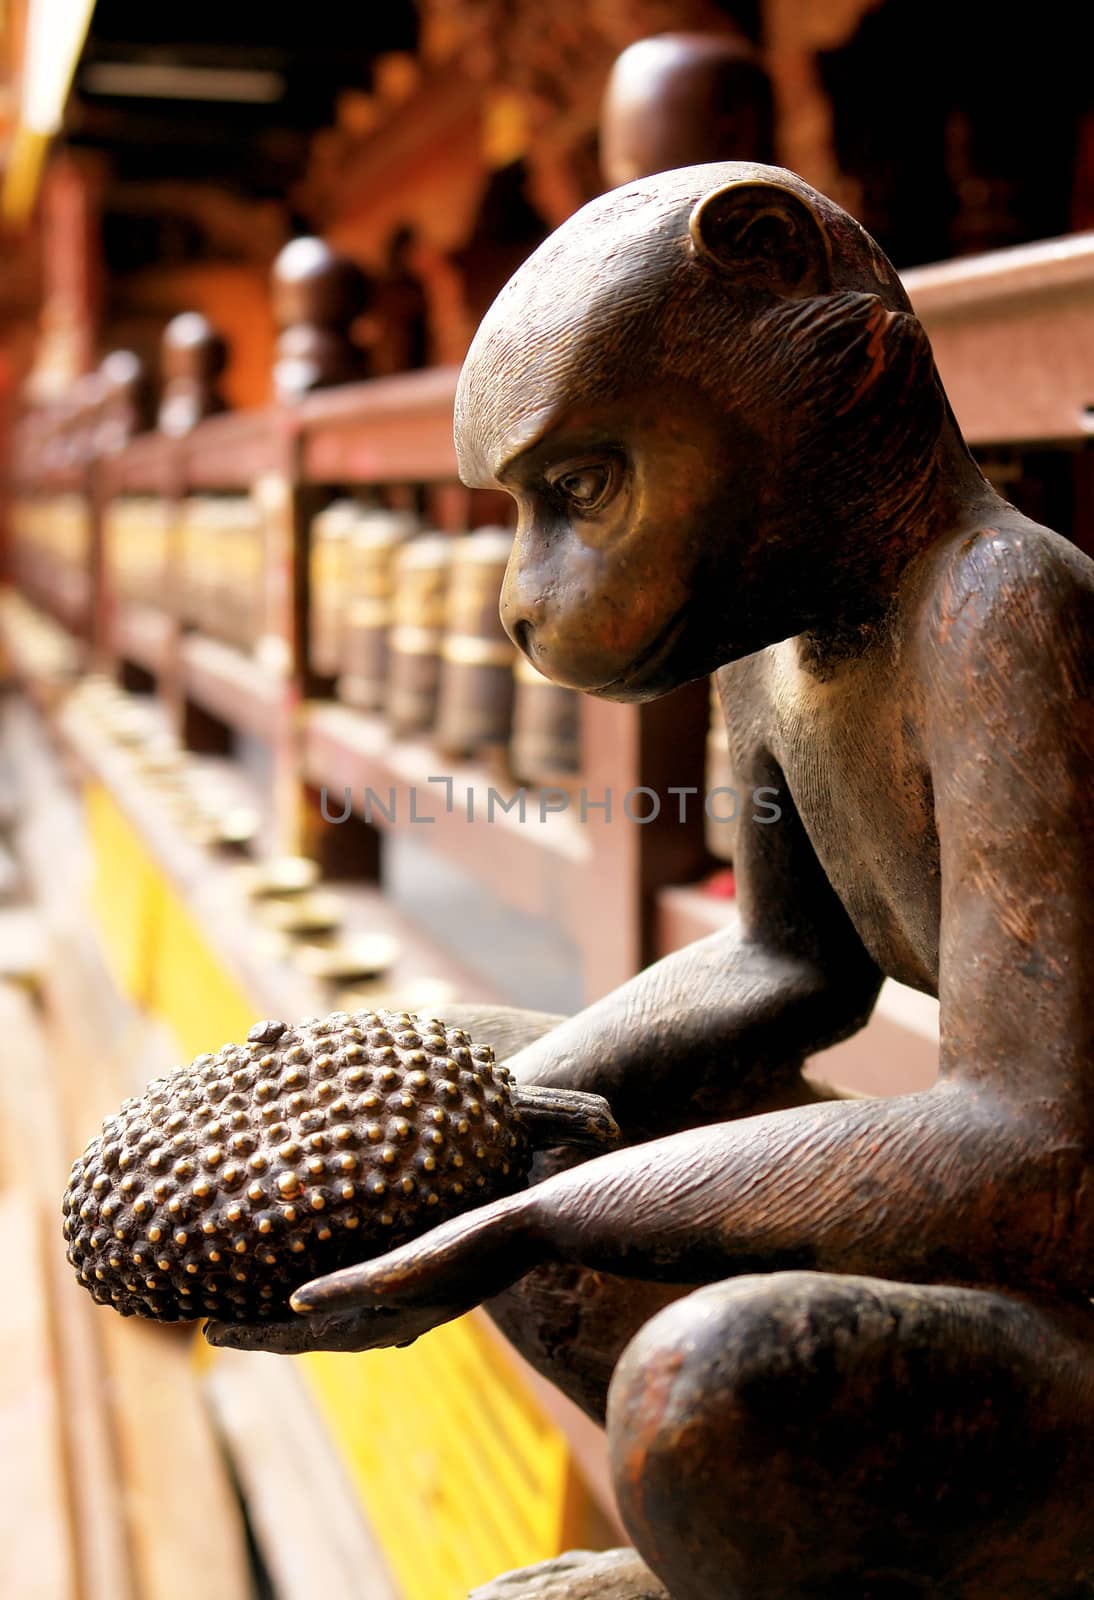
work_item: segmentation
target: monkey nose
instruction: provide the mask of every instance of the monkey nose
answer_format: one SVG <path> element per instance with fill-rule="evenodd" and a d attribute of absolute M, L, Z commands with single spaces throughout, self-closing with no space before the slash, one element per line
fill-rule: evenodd
<path fill-rule="evenodd" d="M 542 607 L 533 585 L 528 582 L 527 574 L 514 568 L 511 562 L 503 584 L 500 603 L 501 621 L 507 633 L 523 654 L 531 659 L 537 624 L 542 621 Z"/>

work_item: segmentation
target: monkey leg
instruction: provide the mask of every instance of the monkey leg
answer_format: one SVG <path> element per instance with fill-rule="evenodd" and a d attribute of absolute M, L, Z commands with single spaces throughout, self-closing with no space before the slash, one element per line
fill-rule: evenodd
<path fill-rule="evenodd" d="M 870 1278 L 787 1272 L 730 1280 L 695 1291 L 655 1316 L 629 1344 L 612 1383 L 607 1417 L 613 1469 L 623 1519 L 637 1548 L 676 1600 L 902 1600 L 1077 1600 L 1094 1592 L 1094 1505 L 1089 1487 L 1094 1466 L 1094 1309 L 1031 1302 L 977 1289 L 908 1286 Z"/>

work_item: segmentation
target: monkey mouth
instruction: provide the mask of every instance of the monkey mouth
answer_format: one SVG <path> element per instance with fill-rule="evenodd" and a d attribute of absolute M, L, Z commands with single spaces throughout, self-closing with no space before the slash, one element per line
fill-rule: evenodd
<path fill-rule="evenodd" d="M 611 697 L 625 691 L 629 693 L 642 687 L 643 680 L 648 680 L 672 653 L 685 627 L 689 602 L 685 602 L 672 616 L 650 643 L 630 662 L 624 671 L 615 678 L 586 692 L 603 697 Z"/>
<path fill-rule="evenodd" d="M 659 668 L 675 647 L 684 629 L 689 602 L 685 602 L 647 645 L 632 658 L 624 670 L 614 678 L 598 683 L 583 682 L 565 673 L 565 664 L 541 657 L 533 627 L 523 619 L 514 626 L 511 636 L 530 664 L 548 680 L 582 693 L 598 697 L 624 699 L 632 698 L 636 689 L 642 694 L 641 682 Z M 670 685 L 644 697 L 652 698 L 674 686 Z"/>

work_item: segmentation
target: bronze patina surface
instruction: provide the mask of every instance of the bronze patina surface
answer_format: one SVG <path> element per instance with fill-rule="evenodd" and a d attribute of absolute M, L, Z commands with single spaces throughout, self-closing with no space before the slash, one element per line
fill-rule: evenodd
<path fill-rule="evenodd" d="M 474 341 L 459 388 L 456 435 L 466 482 L 509 489 L 520 509 L 502 612 L 515 643 L 553 681 L 619 700 L 645 700 L 717 671 L 737 788 L 778 790 L 779 822 L 741 825 L 736 845 L 740 924 L 673 955 L 508 1058 L 519 1078 L 607 1096 L 627 1147 L 565 1169 L 391 1253 L 308 1286 L 300 1299 L 338 1322 L 342 1346 L 389 1339 L 393 1308 L 419 1332 L 423 1307 L 468 1307 L 484 1299 L 530 1358 L 607 1424 L 620 1506 L 636 1547 L 675 1600 L 816 1596 L 1072 1597 L 1087 1593 L 1094 1568 L 1094 1315 L 1090 1306 L 1094 1225 L 1094 564 L 998 497 L 969 456 L 940 385 L 927 339 L 891 266 L 854 220 L 789 172 L 719 163 L 660 173 L 596 199 L 551 236 L 501 293 Z M 941 999 L 941 1074 L 929 1091 L 887 1099 L 843 1099 L 802 1079 L 802 1061 L 863 1025 L 887 975 Z"/>

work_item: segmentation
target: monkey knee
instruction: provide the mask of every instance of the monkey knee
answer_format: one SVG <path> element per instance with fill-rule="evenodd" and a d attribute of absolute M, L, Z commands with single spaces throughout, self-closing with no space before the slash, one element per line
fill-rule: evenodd
<path fill-rule="evenodd" d="M 1078 1336 L 1035 1308 L 988 1292 L 891 1283 L 847 1276 L 792 1272 L 732 1280 L 695 1292 L 650 1320 L 628 1346 L 612 1380 L 608 1409 L 609 1441 L 619 1506 L 633 1541 L 673 1594 L 693 1598 L 853 1592 L 848 1583 L 899 1569 L 916 1575 L 930 1594 L 941 1573 L 992 1555 L 1020 1527 L 1032 1552 L 1048 1527 L 1067 1562 L 1094 1537 L 1094 1517 L 1072 1486 L 1090 1481 L 1083 1463 L 1092 1461 L 1090 1397 L 1069 1370 L 1086 1346 Z M 1047 1351 L 1056 1356 L 1057 1380 L 1043 1371 Z"/>
<path fill-rule="evenodd" d="M 630 1342 L 613 1376 L 608 1405 L 608 1430 L 616 1492 L 624 1521 L 640 1552 L 673 1592 L 689 1597 L 786 1594 L 786 1573 L 803 1573 L 821 1550 L 836 1569 L 848 1555 L 829 1525 L 838 1498 L 845 1528 L 854 1527 L 859 1473 L 839 1474 L 839 1457 L 848 1460 L 847 1429 L 863 1444 L 862 1388 L 854 1381 L 863 1364 L 880 1369 L 894 1336 L 894 1317 L 860 1280 L 795 1272 L 740 1278 L 702 1289 L 657 1314 Z M 770 1591 L 754 1581 L 756 1571 L 769 1568 L 778 1580 Z"/>
<path fill-rule="evenodd" d="M 662 1460 L 668 1472 L 679 1471 L 681 1446 L 686 1442 L 688 1459 L 697 1463 L 709 1453 L 711 1470 L 723 1471 L 731 1460 L 747 1473 L 761 1470 L 792 1433 L 799 1440 L 812 1428 L 828 1428 L 840 1385 L 860 1370 L 865 1346 L 886 1342 L 894 1322 L 884 1306 L 865 1294 L 858 1281 L 805 1271 L 739 1278 L 704 1288 L 658 1313 L 628 1345 L 614 1375 L 609 1396 L 608 1420 L 617 1474 L 651 1473 Z"/>

